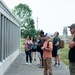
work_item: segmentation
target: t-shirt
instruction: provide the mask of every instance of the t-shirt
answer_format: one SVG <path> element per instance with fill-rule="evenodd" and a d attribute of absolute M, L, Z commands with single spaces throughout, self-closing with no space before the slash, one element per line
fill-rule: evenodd
<path fill-rule="evenodd" d="M 75 45 L 72 49 L 71 47 L 69 51 L 68 57 L 71 62 L 75 62 Z M 75 43 L 75 38 L 73 40 Z"/>
<path fill-rule="evenodd" d="M 49 42 L 49 46 L 48 47 L 52 50 L 45 50 L 47 49 L 43 50 L 43 58 L 52 58 L 52 54 L 53 44 L 52 42 Z M 43 47 L 46 48 L 47 48 L 48 41 L 47 43 L 45 40 Z"/>
<path fill-rule="evenodd" d="M 60 48 L 60 46 L 59 45 L 55 46 L 56 43 L 59 42 L 60 42 L 60 38 L 59 37 L 55 37 L 53 40 L 53 45 L 56 49 L 57 50 L 61 49 Z"/>
<path fill-rule="evenodd" d="M 41 46 L 37 46 L 37 51 L 40 52 L 41 50 Z M 37 44 L 39 44 L 37 45 L 41 44 L 41 40 L 38 40 Z"/>
<path fill-rule="evenodd" d="M 25 51 L 27 51 L 31 50 L 32 45 L 32 41 L 30 40 L 26 40 L 25 43 Z"/>
<path fill-rule="evenodd" d="M 45 41 L 45 38 L 43 36 L 40 40 L 41 47 L 42 47 Z"/>

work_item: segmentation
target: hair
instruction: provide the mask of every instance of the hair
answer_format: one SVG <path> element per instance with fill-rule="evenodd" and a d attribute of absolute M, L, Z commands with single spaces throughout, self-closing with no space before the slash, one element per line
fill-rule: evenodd
<path fill-rule="evenodd" d="M 40 34 L 40 36 L 43 37 L 44 35 L 44 33 L 41 29 Z"/>
<path fill-rule="evenodd" d="M 59 32 L 57 32 L 57 37 L 59 34 Z"/>
<path fill-rule="evenodd" d="M 37 41 L 36 37 L 33 37 L 32 41 L 35 42 Z"/>
<path fill-rule="evenodd" d="M 30 41 L 31 40 L 31 36 L 29 36 Z"/>

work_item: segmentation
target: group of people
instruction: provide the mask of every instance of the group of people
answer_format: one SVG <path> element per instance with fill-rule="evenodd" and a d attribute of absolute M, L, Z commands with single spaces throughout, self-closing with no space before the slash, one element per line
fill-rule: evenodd
<path fill-rule="evenodd" d="M 33 40 L 32 41 L 30 36 L 27 36 L 27 37 L 24 43 L 25 47 L 26 59 L 26 64 L 29 64 L 29 66 L 32 62 L 32 55 L 35 54 L 36 55 L 36 51 L 39 53 L 37 54 L 41 56 L 39 56 L 40 61 L 40 65 L 39 68 L 42 68 L 43 66 L 44 70 L 44 75 L 49 75 L 47 74 L 52 75 L 53 75 L 52 70 L 52 57 L 54 57 L 55 64 L 53 65 L 56 66 L 60 66 L 60 48 L 59 44 L 60 44 L 59 32 L 56 31 L 54 34 L 53 42 L 51 39 L 51 35 L 48 33 L 47 32 L 44 36 L 44 32 L 40 32 L 40 34 L 38 36 L 38 42 L 34 36 Z M 71 24 L 73 25 L 69 26 L 71 34 L 72 34 L 72 38 L 69 43 L 69 50 L 70 48 L 68 56 L 69 60 L 69 63 L 70 75 L 75 75 L 75 24 Z M 28 56 L 30 60 L 30 63 L 28 63 Z M 36 56 L 35 56 L 34 60 L 36 60 Z"/>
<path fill-rule="evenodd" d="M 30 36 L 26 36 L 28 37 L 26 38 L 24 43 L 25 47 L 26 61 L 25 65 L 26 64 L 31 65 L 32 64 L 33 56 L 34 54 L 34 60 L 36 60 L 36 50 L 38 52 L 39 60 L 40 60 L 40 64 L 39 68 L 44 68 L 44 75 L 47 75 L 47 71 L 49 68 L 49 74 L 52 75 L 52 58 L 53 56 L 55 58 L 55 62 L 54 66 L 59 66 L 60 64 L 60 51 L 59 42 L 60 40 L 58 36 L 59 34 L 60 33 L 56 32 L 55 31 L 53 41 L 49 38 L 52 36 L 48 33 L 47 32 L 44 36 L 44 32 L 42 30 L 38 36 L 38 42 L 37 40 L 34 36 L 33 38 L 32 41 Z M 28 56 L 30 60 L 30 62 L 28 62 L 28 61 Z"/>

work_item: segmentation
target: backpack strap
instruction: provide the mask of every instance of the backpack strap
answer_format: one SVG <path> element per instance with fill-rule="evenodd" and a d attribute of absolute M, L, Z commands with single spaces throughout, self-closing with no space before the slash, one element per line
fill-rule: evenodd
<path fill-rule="evenodd" d="M 48 49 L 49 47 L 49 42 L 50 42 L 52 41 L 48 41 L 47 46 Z"/>

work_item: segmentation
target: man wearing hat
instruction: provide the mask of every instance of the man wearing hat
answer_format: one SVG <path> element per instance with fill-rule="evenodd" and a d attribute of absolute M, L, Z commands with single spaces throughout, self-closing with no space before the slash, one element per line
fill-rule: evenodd
<path fill-rule="evenodd" d="M 69 43 L 69 48 L 70 48 L 68 56 L 69 60 L 69 65 L 70 71 L 70 75 L 75 75 L 75 24 L 73 24 L 70 26 L 67 27 L 71 29 L 70 30 L 71 34 L 72 34 L 71 39 Z"/>
<path fill-rule="evenodd" d="M 45 37 L 45 41 L 43 45 L 44 46 L 40 48 L 43 50 L 43 56 L 44 68 L 44 75 L 53 75 L 52 72 L 52 54 L 53 44 L 50 40 L 50 36 L 52 36 L 48 33 L 46 33 Z"/>

